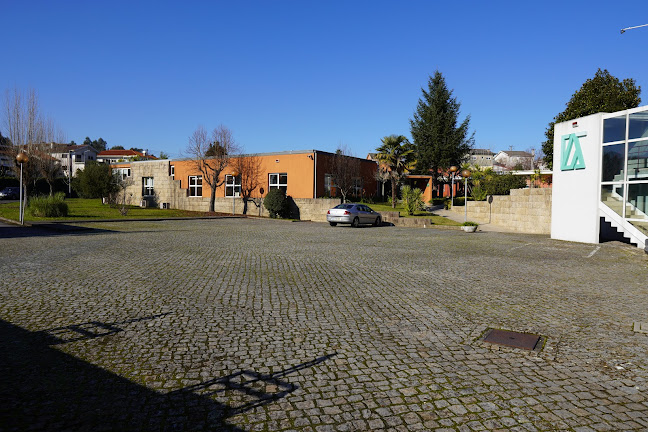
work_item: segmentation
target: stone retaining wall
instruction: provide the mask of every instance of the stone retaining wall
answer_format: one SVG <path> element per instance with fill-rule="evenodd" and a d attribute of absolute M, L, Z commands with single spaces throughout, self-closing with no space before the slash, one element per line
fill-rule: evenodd
<path fill-rule="evenodd" d="M 551 234 L 551 220 L 552 188 L 535 188 L 533 189 L 519 189 L 511 190 L 511 196 L 493 196 L 493 201 L 491 205 L 486 201 L 468 202 L 468 220 L 474 221 L 483 224 L 489 223 L 493 225 L 498 225 L 516 232 L 536 234 Z M 455 206 L 452 211 L 463 215 L 465 210 L 463 206 Z"/>

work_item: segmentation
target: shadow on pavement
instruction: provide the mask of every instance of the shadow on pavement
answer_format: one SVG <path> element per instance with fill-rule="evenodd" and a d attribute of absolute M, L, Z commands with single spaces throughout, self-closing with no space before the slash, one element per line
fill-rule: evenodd
<path fill-rule="evenodd" d="M 4 224 L 0 224 L 0 238 L 17 238 L 40 237 L 47 237 L 77 235 L 94 235 L 104 233 L 112 233 L 113 231 L 61 224 L 48 224 L 29 226 L 23 226 Z"/>
<path fill-rule="evenodd" d="M 63 343 L 47 333 L 58 329 L 41 332 L 31 332 L 6 321 L 0 320 L 0 413 L 0 430 L 11 431 L 49 430 L 102 431 L 174 431 L 199 430 L 242 431 L 227 422 L 227 418 L 272 402 L 284 397 L 299 387 L 282 379 L 287 375 L 318 364 L 333 357 L 336 353 L 320 357 L 273 374 L 262 374 L 252 371 L 243 371 L 164 394 L 157 392 L 51 347 L 50 344 Z M 90 322 L 101 334 L 86 330 L 76 331 L 84 325 L 62 327 L 67 330 L 72 328 L 84 338 L 108 336 L 119 330 L 119 325 L 137 321 L 130 320 L 119 323 L 106 324 Z M 230 405 L 213 400 L 218 397 L 230 398 L 238 403 Z M 138 318 L 155 320 L 158 316 Z"/>

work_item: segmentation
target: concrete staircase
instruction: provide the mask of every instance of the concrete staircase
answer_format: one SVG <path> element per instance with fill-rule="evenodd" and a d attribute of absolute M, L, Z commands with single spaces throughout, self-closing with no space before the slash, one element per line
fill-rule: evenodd
<path fill-rule="evenodd" d="M 631 222 L 626 220 L 621 216 L 623 204 L 622 200 L 612 195 L 602 196 L 602 200 L 599 204 L 599 210 L 602 217 L 613 227 L 633 244 L 642 249 L 648 251 L 648 222 Z M 631 216 L 638 217 L 644 214 L 626 202 L 626 214 Z"/>

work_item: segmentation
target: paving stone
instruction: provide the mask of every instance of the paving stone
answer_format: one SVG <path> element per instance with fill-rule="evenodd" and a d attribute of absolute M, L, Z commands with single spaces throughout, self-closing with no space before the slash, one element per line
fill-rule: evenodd
<path fill-rule="evenodd" d="M 462 232 L 391 227 L 354 229 L 321 224 L 249 219 L 218 219 L 179 221 L 89 223 L 91 230 L 64 236 L 26 227 L 20 236 L 0 234 L 0 375 L 0 429 L 10 431 L 61 430 L 291 430 L 314 431 L 378 430 L 644 430 L 648 429 L 647 372 L 643 367 L 648 340 L 632 332 L 629 324 L 645 315 L 645 282 L 648 278 L 648 258 L 640 250 L 616 243 L 602 244 L 598 253 L 588 258 L 592 246 L 551 240 L 544 236 L 490 233 L 469 236 Z M 487 346 L 478 339 L 488 327 L 540 334 L 548 339 L 544 350 L 537 353 Z"/>

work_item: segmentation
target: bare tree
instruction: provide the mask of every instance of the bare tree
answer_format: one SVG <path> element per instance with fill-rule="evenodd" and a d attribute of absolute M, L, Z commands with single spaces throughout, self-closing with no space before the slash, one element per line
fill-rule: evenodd
<path fill-rule="evenodd" d="M 374 175 L 375 179 L 381 183 L 381 197 L 384 201 L 385 194 L 384 187 L 385 187 L 385 183 L 391 179 L 391 177 L 390 173 L 384 166 L 380 165 L 379 166 Z"/>
<path fill-rule="evenodd" d="M 23 164 L 23 174 L 24 182 L 28 193 L 41 175 L 48 183 L 50 187 L 50 194 L 53 194 L 53 186 L 54 180 L 60 173 L 60 163 L 52 155 L 52 147 L 51 143 L 57 140 L 64 141 L 65 136 L 52 119 L 41 114 L 37 95 L 33 89 L 23 93 L 16 88 L 11 91 L 7 90 L 5 94 L 4 113 L 4 123 L 10 140 L 13 145 L 5 147 L 6 156 L 14 161 L 18 153 L 23 151 L 28 155 L 29 159 L 27 163 Z M 15 170 L 17 176 L 20 172 L 20 166 L 16 164 Z"/>
<path fill-rule="evenodd" d="M 333 158 L 331 172 L 335 184 L 342 198 L 342 202 L 346 202 L 347 198 L 355 188 L 357 179 L 361 177 L 359 172 L 360 168 L 360 161 L 352 155 L 349 149 L 346 145 L 339 145 Z"/>
<path fill-rule="evenodd" d="M 252 193 L 262 182 L 262 163 L 261 158 L 255 155 L 248 155 L 239 157 L 233 159 L 232 164 L 234 168 L 240 174 L 241 194 L 244 205 L 243 210 L 243 214 L 247 214 L 248 202 L 250 200 Z M 255 202 L 255 205 L 260 205 Z"/>
<path fill-rule="evenodd" d="M 211 188 L 209 211 L 214 211 L 216 189 L 224 183 L 224 178 L 220 178 L 222 173 L 229 163 L 230 156 L 238 152 L 238 147 L 234 139 L 231 131 L 223 125 L 220 125 L 209 134 L 202 126 L 198 127 L 190 137 L 187 152 L 194 161 L 195 167 L 202 175 L 203 181 Z"/>

